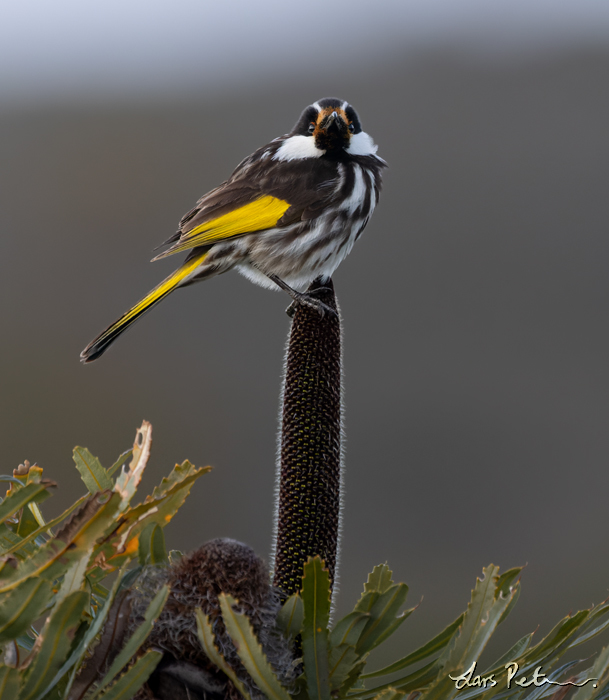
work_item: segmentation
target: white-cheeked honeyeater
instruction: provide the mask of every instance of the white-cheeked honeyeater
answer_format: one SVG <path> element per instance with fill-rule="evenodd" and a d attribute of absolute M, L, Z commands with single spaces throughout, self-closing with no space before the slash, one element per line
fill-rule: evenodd
<path fill-rule="evenodd" d="M 377 147 L 370 136 L 362 130 L 358 115 L 349 103 L 335 98 L 324 98 L 306 108 L 289 134 L 277 138 L 244 159 L 226 181 L 202 197 L 180 222 L 178 231 L 165 243 L 170 246 L 153 260 L 187 251 L 188 255 L 181 266 L 89 344 L 80 355 L 83 362 L 96 360 L 117 337 L 147 311 L 176 289 L 227 271 L 234 268 L 260 286 L 286 290 L 296 302 L 315 307 L 322 313 L 328 310 L 320 301 L 300 291 L 317 278 L 329 278 L 349 252 L 366 225 L 378 201 L 385 161 L 376 155 Z"/>

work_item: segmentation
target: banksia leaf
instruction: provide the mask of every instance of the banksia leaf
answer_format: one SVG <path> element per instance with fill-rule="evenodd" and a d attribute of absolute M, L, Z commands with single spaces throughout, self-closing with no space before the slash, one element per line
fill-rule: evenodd
<path fill-rule="evenodd" d="M 337 694 L 341 698 L 346 696 L 347 692 L 351 690 L 355 685 L 355 684 L 360 682 L 362 672 L 366 664 L 366 657 L 356 664 L 355 664 L 347 675 Z"/>
<path fill-rule="evenodd" d="M 153 672 L 163 656 L 162 652 L 154 650 L 149 650 L 130 667 L 128 671 L 121 676 L 109 689 L 100 696 L 100 700 L 131 700 L 137 692 L 148 679 Z"/>
<path fill-rule="evenodd" d="M 571 648 L 579 645 L 585 642 L 604 631 L 609 625 L 609 604 L 604 603 L 591 612 L 584 627 L 575 640 L 571 645 Z"/>
<path fill-rule="evenodd" d="M 121 494 L 123 500 L 122 505 L 123 509 L 127 508 L 140 482 L 149 457 L 152 437 L 152 427 L 149 422 L 143 421 L 142 426 L 138 429 L 132 451 L 132 458 L 130 463 L 128 469 L 123 469 L 114 486 L 114 490 Z"/>
<path fill-rule="evenodd" d="M 57 485 L 53 482 L 46 480 L 37 483 L 31 483 L 21 487 L 12 486 L 5 498 L 0 505 L 0 523 L 5 521 L 30 503 L 40 502 L 51 495 L 48 489 Z"/>
<path fill-rule="evenodd" d="M 331 646 L 336 647 L 342 644 L 352 645 L 355 646 L 359 640 L 360 636 L 370 617 L 369 613 L 352 612 L 337 622 L 330 635 L 330 642 Z"/>
<path fill-rule="evenodd" d="M 562 655 L 570 646 L 574 646 L 580 633 L 590 614 L 590 610 L 583 610 L 572 616 L 565 617 L 536 645 L 528 649 L 520 658 L 516 659 L 522 669 L 532 670 L 535 666 L 542 664 L 548 666 Z"/>
<path fill-rule="evenodd" d="M 237 677 L 234 671 L 226 662 L 216 646 L 213 630 L 209 619 L 199 607 L 195 612 L 197 624 L 197 631 L 200 642 L 206 655 L 219 669 L 223 671 L 235 686 L 241 695 L 247 700 L 252 700 L 246 688 Z"/>
<path fill-rule="evenodd" d="M 375 696 L 374 700 L 399 700 L 404 696 L 404 692 L 397 690 L 394 688 L 390 687 L 380 693 L 376 696 Z"/>
<path fill-rule="evenodd" d="M 114 464 L 108 468 L 107 472 L 110 477 L 112 477 L 116 471 L 120 468 L 132 457 L 133 453 L 133 449 L 130 449 L 121 454 Z"/>
<path fill-rule="evenodd" d="M 329 640 L 330 644 L 329 663 L 329 680 L 332 691 L 340 687 L 342 693 L 346 692 L 345 684 L 351 687 L 358 678 L 363 668 L 360 655 L 355 649 L 362 632 L 370 619 L 370 615 L 364 613 L 352 612 L 338 622 L 330 634 Z M 353 672 L 357 667 L 357 673 Z"/>
<path fill-rule="evenodd" d="M 371 689 L 358 690 L 350 694 L 350 698 L 361 700 L 372 700 L 376 695 L 385 690 L 393 688 L 405 693 L 419 690 L 428 686 L 437 679 L 439 674 L 442 670 L 442 666 L 437 661 L 433 661 L 428 664 L 406 676 L 391 681 Z M 360 679 L 365 677 L 360 675 Z"/>
<path fill-rule="evenodd" d="M 212 469 L 210 467 L 196 468 L 186 460 L 182 465 L 176 465 L 168 479 L 164 479 L 160 487 L 156 487 L 152 496 L 148 496 L 143 503 L 127 510 L 123 513 L 119 525 L 113 533 L 111 538 L 107 538 L 102 545 L 95 550 L 93 563 L 88 572 L 90 580 L 95 582 L 133 558 L 138 552 L 140 534 L 151 522 L 163 527 L 169 522 L 184 502 L 190 491 L 195 480 Z"/>
<path fill-rule="evenodd" d="M 14 553 L 18 556 L 34 552 L 36 548 L 32 546 L 28 547 L 29 544 L 39 536 L 45 533 L 50 529 L 61 523 L 64 520 L 72 513 L 83 505 L 85 501 L 89 498 L 88 494 L 79 499 L 71 506 L 59 516 L 40 527 L 22 539 L 18 538 L 10 548 L 2 552 L 3 555 L 13 554 Z M 22 548 L 26 548 L 26 552 L 20 552 Z M 0 532 L 2 527 L 0 524 Z M 1 534 L 0 536 L 0 544 L 1 542 Z"/>
<path fill-rule="evenodd" d="M 392 674 L 419 662 L 443 650 L 449 642 L 463 621 L 463 615 L 460 615 L 455 621 L 434 638 L 418 649 L 392 664 L 377 671 L 369 673 L 363 675 L 362 678 L 372 678 Z"/>
<path fill-rule="evenodd" d="M 150 633 L 155 622 L 161 612 L 169 594 L 169 586 L 163 586 L 154 597 L 146 612 L 144 620 L 131 636 L 114 660 L 105 676 L 97 687 L 93 697 L 98 698 L 101 692 L 117 675 L 126 666 L 142 645 Z M 148 676 L 141 682 L 144 683 Z M 154 669 L 152 667 L 150 674 Z"/>
<path fill-rule="evenodd" d="M 6 524 L 0 522 L 0 556 L 4 556 L 9 552 L 15 551 L 20 548 L 22 543 L 24 540 L 13 532 Z M 29 549 L 30 552 L 35 551 L 35 548 L 31 547 Z M 2 567 L 0 564 L 0 571 Z"/>
<path fill-rule="evenodd" d="M 364 587 L 364 593 L 384 593 L 393 583 L 392 577 L 393 573 L 385 563 L 374 567 L 373 571 L 369 575 Z"/>
<path fill-rule="evenodd" d="M 343 685 L 353 670 L 360 658 L 353 645 L 342 644 L 332 648 L 329 655 L 328 664 L 329 669 L 328 676 L 331 690 L 335 690 Z"/>
<path fill-rule="evenodd" d="M 52 597 L 53 593 L 51 584 L 43 579 L 32 578 L 25 581 L 21 586 L 7 593 L 0 598 L 0 644 L 13 639 L 26 632 L 34 621 L 41 616 Z"/>
<path fill-rule="evenodd" d="M 48 689 L 51 689 L 73 668 L 63 696 L 68 699 L 70 690 L 87 651 L 92 645 L 98 634 L 104 629 L 104 633 L 95 649 L 94 654 L 87 666 L 87 671 L 92 667 L 91 682 L 83 688 L 83 693 L 94 680 L 99 668 L 104 668 L 105 657 L 97 664 L 99 653 L 105 642 L 104 637 L 109 630 L 108 626 L 104 627 L 116 595 L 125 578 L 119 574 L 110 590 L 102 607 L 98 609 L 97 614 L 77 646 L 49 684 Z M 112 636 L 115 641 L 117 637 L 112 629 Z M 80 693 L 75 693 L 75 697 L 80 697 Z M 78 680 L 83 680 L 81 675 Z"/>
<path fill-rule="evenodd" d="M 586 672 L 586 676 L 598 679 L 597 685 L 596 689 L 592 683 L 586 685 L 578 689 L 570 700 L 590 700 L 600 693 L 602 690 L 601 686 L 606 684 L 609 679 L 606 677 L 609 670 L 609 646 L 606 646 L 600 653 L 591 669 Z"/>
<path fill-rule="evenodd" d="M 84 591 L 78 591 L 71 594 L 55 607 L 44 626 L 32 652 L 32 659 L 28 669 L 25 682 L 19 695 L 19 700 L 33 700 L 46 690 L 50 682 L 64 662 L 69 652 L 75 634 L 80 624 L 82 616 L 89 604 L 89 594 Z"/>
<path fill-rule="evenodd" d="M 477 660 L 510 602 L 515 591 L 512 587 L 512 594 L 505 595 L 497 588 L 498 576 L 498 567 L 490 565 L 483 570 L 483 579 L 478 579 L 472 594 L 472 598 L 464 617 L 458 633 L 444 653 L 440 662 L 445 671 L 426 694 L 426 700 L 438 700 L 452 696 L 457 691 L 448 674 L 457 675 L 465 671 L 473 662 Z"/>
<path fill-rule="evenodd" d="M 211 467 L 197 468 L 186 459 L 182 464 L 176 464 L 171 473 L 162 479 L 160 484 L 154 488 L 152 494 L 147 497 L 145 502 L 153 502 L 161 499 L 171 492 L 174 492 L 176 486 L 182 485 L 186 482 L 194 475 L 198 476 L 202 474 L 211 471 Z"/>
<path fill-rule="evenodd" d="M 329 621 L 331 598 L 330 578 L 327 569 L 323 568 L 320 557 L 313 557 L 305 564 L 302 582 L 302 596 L 304 607 L 304 616 L 302 636 L 303 658 L 308 691 L 311 700 L 329 700 L 330 696 L 329 667 L 328 665 L 329 637 L 328 625 Z"/>
<path fill-rule="evenodd" d="M 5 666 L 0 666 L 0 700 L 13 700 L 18 697 L 18 694 L 20 682 L 20 674 L 18 669 Z"/>
<path fill-rule="evenodd" d="M 496 669 L 503 669 L 505 665 L 512 662 L 522 655 L 527 649 L 532 641 L 533 633 L 530 633 L 519 640 L 503 655 L 501 656 L 499 660 L 492 664 L 491 668 Z"/>
<path fill-rule="evenodd" d="M 304 609 L 302 599 L 299 594 L 296 593 L 289 597 L 282 607 L 277 616 L 277 626 L 283 632 L 285 636 L 293 638 L 297 636 L 302 631 L 302 627 L 304 614 Z"/>
<path fill-rule="evenodd" d="M 398 613 L 405 601 L 408 593 L 408 587 L 402 583 L 387 588 L 383 593 L 378 594 L 368 611 L 370 618 L 360 636 L 356 648 L 360 656 L 373 649 L 399 627 L 412 612 L 412 609 L 404 612 L 398 617 Z"/>
<path fill-rule="evenodd" d="M 232 596 L 220 593 L 218 597 L 222 613 L 222 617 L 227 631 L 236 649 L 238 655 L 245 668 L 258 687 L 266 696 L 270 700 L 291 700 L 291 697 L 286 689 L 281 685 L 264 653 L 247 616 L 234 610 L 234 606 L 239 604 Z"/>
<path fill-rule="evenodd" d="M 83 506 L 59 532 L 33 555 L 19 564 L 16 569 L 5 566 L 0 573 L 0 594 L 15 588 L 31 577 L 36 576 L 51 581 L 65 573 L 67 566 L 72 562 L 80 559 L 89 549 L 92 542 L 96 542 L 108 529 L 113 523 L 120 504 L 120 495 L 105 492 L 90 497 Z"/>
<path fill-rule="evenodd" d="M 101 491 L 109 490 L 113 488 L 112 480 L 97 458 L 90 453 L 88 449 L 81 447 L 75 447 L 73 451 L 73 458 L 77 468 L 85 485 L 91 494 L 95 494 Z"/>
<path fill-rule="evenodd" d="M 152 522 L 147 525 L 142 532 L 139 537 L 138 559 L 141 566 L 150 565 L 166 565 L 168 561 L 163 530 L 158 524 Z"/>

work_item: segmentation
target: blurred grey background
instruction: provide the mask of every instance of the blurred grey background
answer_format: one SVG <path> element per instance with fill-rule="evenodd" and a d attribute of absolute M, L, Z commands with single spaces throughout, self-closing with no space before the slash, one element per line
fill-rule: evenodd
<path fill-rule="evenodd" d="M 397 641 L 404 652 L 434 634 L 465 608 L 475 577 L 489 561 L 506 568 L 526 563 L 521 600 L 501 635 L 501 649 L 538 625 L 542 635 L 561 616 L 607 597 L 609 585 L 609 429 L 609 236 L 609 5 L 605 1 L 355 0 L 350 3 L 206 2 L 33 2 L 3 4 L 0 26 L 0 322 L 0 420 L 4 474 L 26 459 L 38 462 L 61 487 L 44 511 L 54 515 L 85 490 L 70 460 L 73 445 L 87 445 L 107 466 L 130 445 L 142 418 L 154 424 L 153 454 L 145 483 L 148 489 L 182 459 L 213 466 L 166 532 L 169 546 L 187 550 L 216 535 L 240 538 L 266 557 L 271 547 L 278 402 L 289 299 L 258 288 L 233 273 L 176 293 L 132 329 L 97 364 L 80 366 L 77 355 L 87 342 L 171 271 L 174 260 L 148 264 L 154 247 L 172 234 L 181 215 L 258 146 L 289 130 L 305 105 L 332 94 L 352 101 L 390 166 L 381 202 L 365 234 L 334 277 L 344 317 L 347 451 L 339 612 L 352 605 L 371 566 L 386 560 L 411 588 L 411 603 L 424 599 Z"/>

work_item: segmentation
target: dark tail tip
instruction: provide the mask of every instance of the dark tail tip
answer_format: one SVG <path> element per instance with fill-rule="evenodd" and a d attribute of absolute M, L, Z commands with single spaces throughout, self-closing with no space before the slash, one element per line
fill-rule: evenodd
<path fill-rule="evenodd" d="M 99 346 L 94 342 L 86 347 L 80 354 L 80 359 L 81 363 L 86 364 L 94 361 L 100 357 L 104 353 L 108 346 L 108 344 L 106 344 Z"/>

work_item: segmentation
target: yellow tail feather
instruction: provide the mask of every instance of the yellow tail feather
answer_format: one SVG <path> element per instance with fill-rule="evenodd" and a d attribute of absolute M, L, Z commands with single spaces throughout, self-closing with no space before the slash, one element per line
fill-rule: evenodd
<path fill-rule="evenodd" d="M 116 338 L 146 312 L 170 293 L 187 277 L 199 267 L 207 255 L 206 251 L 201 255 L 189 261 L 164 280 L 133 307 L 122 315 L 116 322 L 112 324 L 88 345 L 81 353 L 81 361 L 85 363 L 90 362 L 98 358 Z"/>

